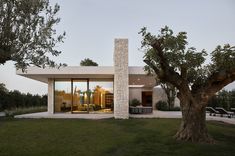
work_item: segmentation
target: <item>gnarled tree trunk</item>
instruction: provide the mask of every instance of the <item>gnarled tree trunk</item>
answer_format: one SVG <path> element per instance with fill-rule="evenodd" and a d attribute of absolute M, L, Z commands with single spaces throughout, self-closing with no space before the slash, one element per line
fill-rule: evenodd
<path fill-rule="evenodd" d="M 175 136 L 176 139 L 179 140 L 189 141 L 196 142 L 206 142 L 211 143 L 214 141 L 213 140 L 208 134 L 207 128 L 206 125 L 206 116 L 205 105 L 201 103 L 199 102 L 201 102 L 190 95 L 188 96 L 184 94 L 184 96 L 179 97 L 181 102 L 182 118 L 181 124 L 179 129 Z"/>
<path fill-rule="evenodd" d="M 146 28 L 143 28 L 140 33 L 143 35 L 142 47 L 147 47 L 144 58 L 144 62 L 148 65 L 144 68 L 147 72 L 156 74 L 156 79 L 159 79 L 161 83 L 169 83 L 179 91 L 177 95 L 181 102 L 182 118 L 182 122 L 180 128 L 175 136 L 178 140 L 181 140 L 197 142 L 212 142 L 213 140 L 209 137 L 206 126 L 206 119 L 205 108 L 210 97 L 227 85 L 235 80 L 235 66 L 234 61 L 235 47 L 231 47 L 230 45 L 226 45 L 223 47 L 218 46 L 212 53 L 212 64 L 208 66 L 204 66 L 203 64 L 205 60 L 205 51 L 198 52 L 193 48 L 186 49 L 187 42 L 186 39 L 187 37 L 185 32 L 181 32 L 176 36 L 173 35 L 173 31 L 167 27 L 161 29 L 161 34 L 157 36 L 146 31 Z"/>

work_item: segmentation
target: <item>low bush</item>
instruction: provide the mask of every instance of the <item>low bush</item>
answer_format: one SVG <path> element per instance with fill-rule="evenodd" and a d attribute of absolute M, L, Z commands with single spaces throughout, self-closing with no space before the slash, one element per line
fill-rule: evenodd
<path fill-rule="evenodd" d="M 133 99 L 132 101 L 131 99 L 130 106 L 131 106 L 135 107 L 141 105 L 140 101 L 137 99 Z"/>
<path fill-rule="evenodd" d="M 158 101 L 156 104 L 156 109 L 159 110 L 165 111 L 169 110 L 167 102 L 163 101 Z"/>
<path fill-rule="evenodd" d="M 39 107 L 34 107 L 22 108 L 18 108 L 7 110 L 4 111 L 6 116 L 8 117 L 12 117 L 16 115 L 25 114 L 30 113 L 43 112 L 47 111 L 47 106 L 37 106 Z"/>
<path fill-rule="evenodd" d="M 158 101 L 156 104 L 156 108 L 157 110 L 166 111 L 180 111 L 180 107 L 174 107 L 169 109 L 168 103 L 165 101 Z"/>

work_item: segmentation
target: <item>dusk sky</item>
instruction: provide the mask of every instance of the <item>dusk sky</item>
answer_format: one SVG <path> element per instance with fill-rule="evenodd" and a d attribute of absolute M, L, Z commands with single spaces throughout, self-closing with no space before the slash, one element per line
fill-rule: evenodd
<path fill-rule="evenodd" d="M 199 50 L 205 49 L 209 53 L 218 45 L 222 45 L 228 43 L 235 46 L 235 0 L 157 0 L 68 0 L 52 0 L 51 4 L 58 3 L 61 7 L 58 17 L 61 17 L 61 21 L 57 27 L 58 32 L 66 31 L 67 35 L 64 44 L 58 45 L 58 49 L 63 51 L 59 57 L 55 58 L 56 62 L 66 63 L 70 66 L 75 66 L 79 65 L 80 61 L 85 58 L 90 58 L 99 64 L 99 66 L 113 66 L 114 38 L 129 38 L 129 66 L 143 66 L 144 64 L 142 60 L 143 54 L 139 49 L 141 45 L 141 37 L 138 33 L 143 26 L 147 27 L 149 31 L 157 34 L 160 28 L 168 25 L 176 33 L 180 31 L 187 31 L 189 46 L 193 46 Z M 0 83 L 5 83 L 7 88 L 11 90 L 16 89 L 26 93 L 29 92 L 35 94 L 47 94 L 47 85 L 40 82 L 19 76 L 15 74 L 14 62 L 9 61 L 4 65 L 0 65 Z M 227 90 L 235 89 L 235 83 L 226 87 Z"/>

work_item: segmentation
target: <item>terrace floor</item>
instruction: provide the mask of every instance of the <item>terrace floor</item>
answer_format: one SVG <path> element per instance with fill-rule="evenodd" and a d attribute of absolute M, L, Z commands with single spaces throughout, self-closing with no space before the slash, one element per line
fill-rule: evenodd
<path fill-rule="evenodd" d="M 182 115 L 180 111 L 162 111 L 154 110 L 152 114 L 130 114 L 130 117 L 137 118 L 182 118 Z M 219 121 L 231 124 L 235 124 L 235 118 L 233 117 L 234 118 L 229 118 L 225 116 L 224 117 L 216 116 L 211 116 L 208 114 L 206 114 L 206 120 L 210 120 Z"/>
<path fill-rule="evenodd" d="M 112 118 L 115 116 L 112 114 L 76 114 L 64 113 L 50 114 L 46 112 L 38 112 L 40 113 L 35 113 L 19 115 L 16 115 L 15 118 L 69 118 L 88 119 L 101 119 Z M 162 111 L 154 110 L 152 114 L 130 114 L 130 117 L 133 118 L 181 118 L 182 116 L 180 111 Z M 219 121 L 231 124 L 235 124 L 235 118 L 220 117 L 218 116 L 209 116 L 209 114 L 206 115 L 206 120 L 210 120 Z"/>
<path fill-rule="evenodd" d="M 20 115 L 16 115 L 15 118 L 66 118 L 64 119 L 68 118 L 72 118 L 85 119 L 99 119 L 112 118 L 114 117 L 113 114 L 108 113 L 100 114 L 101 113 L 97 114 L 79 114 L 63 113 L 50 114 L 47 112 L 41 112 L 37 113 L 25 114 Z"/>

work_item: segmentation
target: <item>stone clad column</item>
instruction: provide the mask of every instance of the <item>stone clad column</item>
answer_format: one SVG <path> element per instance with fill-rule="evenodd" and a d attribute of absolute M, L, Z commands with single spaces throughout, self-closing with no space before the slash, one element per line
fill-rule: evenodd
<path fill-rule="evenodd" d="M 48 79 L 48 112 L 49 114 L 53 114 L 54 112 L 54 80 L 52 79 Z"/>
<path fill-rule="evenodd" d="M 129 83 L 128 60 L 128 39 L 115 39 L 114 44 L 115 48 L 114 46 L 114 117 L 117 119 L 128 119 L 129 117 Z"/>

